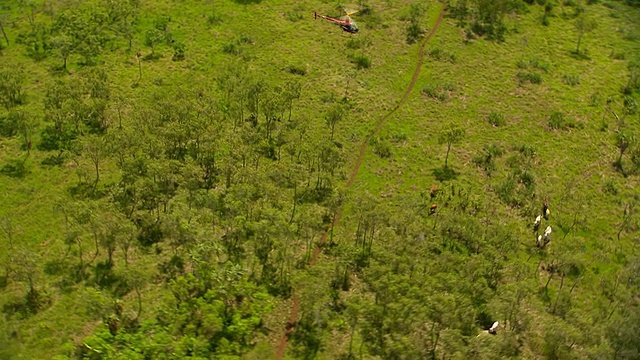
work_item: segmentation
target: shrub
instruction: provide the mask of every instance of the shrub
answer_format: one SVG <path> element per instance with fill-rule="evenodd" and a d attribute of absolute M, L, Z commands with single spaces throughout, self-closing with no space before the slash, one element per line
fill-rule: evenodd
<path fill-rule="evenodd" d="M 447 82 L 443 84 L 442 83 L 441 89 L 445 91 L 451 92 L 455 91 L 455 85 L 456 84 Z"/>
<path fill-rule="evenodd" d="M 368 38 L 366 38 L 362 37 L 364 38 L 350 38 L 346 43 L 346 47 L 352 49 L 356 50 L 357 49 L 363 49 L 371 45 L 371 40 Z"/>
<path fill-rule="evenodd" d="M 560 112 L 553 112 L 550 117 L 549 120 L 549 126 L 553 129 L 563 129 L 566 127 L 566 123 L 564 115 Z"/>
<path fill-rule="evenodd" d="M 398 143 L 403 142 L 407 140 L 407 135 L 404 133 L 394 133 L 391 138 L 392 138 L 392 142 Z"/>
<path fill-rule="evenodd" d="M 570 75 L 564 75 L 563 78 L 563 82 L 568 85 L 572 86 L 576 86 L 580 84 L 580 80 L 578 75 L 572 75 L 574 74 Z"/>
<path fill-rule="evenodd" d="M 208 15 L 206 20 L 208 25 L 210 26 L 214 26 L 220 24 L 222 21 L 222 17 L 216 12 L 214 12 Z"/>
<path fill-rule="evenodd" d="M 515 189 L 516 185 L 515 181 L 513 177 L 509 176 L 509 177 L 505 179 L 502 183 L 495 188 L 495 192 L 502 201 L 507 204 L 511 204 L 513 199 L 513 193 Z"/>
<path fill-rule="evenodd" d="M 526 171 L 523 171 L 519 176 L 520 183 L 524 185 L 527 190 L 532 191 L 535 187 L 535 180 L 534 176 L 530 173 Z"/>
<path fill-rule="evenodd" d="M 536 69 L 538 69 L 544 71 L 545 73 L 549 71 L 549 63 L 546 62 L 536 58 L 534 58 L 529 61 L 530 62 L 530 66 Z"/>
<path fill-rule="evenodd" d="M 299 12 L 295 11 L 289 11 L 286 16 L 288 20 L 292 22 L 296 22 L 301 20 L 305 17 Z"/>
<path fill-rule="evenodd" d="M 523 84 L 527 82 L 534 84 L 539 84 L 542 82 L 542 78 L 540 74 L 533 72 L 519 72 L 517 75 L 520 84 Z"/>
<path fill-rule="evenodd" d="M 429 83 L 423 88 L 421 92 L 427 96 L 437 100 L 444 101 L 448 99 L 448 94 L 440 89 L 437 85 L 433 83 Z"/>
<path fill-rule="evenodd" d="M 503 126 L 507 123 L 506 122 L 503 115 L 499 113 L 491 111 L 488 117 L 488 121 L 491 125 L 495 127 Z"/>
<path fill-rule="evenodd" d="M 185 56 L 185 51 L 186 47 L 184 43 L 178 42 L 177 42 L 173 44 L 174 53 L 172 59 L 174 61 L 179 61 L 184 60 Z"/>
<path fill-rule="evenodd" d="M 494 159 L 499 157 L 504 154 L 504 150 L 499 146 L 495 144 L 491 144 L 491 145 L 484 147 L 481 153 L 476 156 L 473 160 L 475 165 L 482 168 L 489 177 L 496 168 Z"/>
<path fill-rule="evenodd" d="M 223 44 L 222 51 L 227 54 L 237 55 L 240 53 L 240 49 L 236 44 L 236 43 L 231 42 L 233 43 L 229 43 Z"/>
<path fill-rule="evenodd" d="M 532 146 L 528 145 L 524 144 L 526 145 L 523 145 L 518 149 L 521 154 L 526 158 L 531 158 L 535 157 L 536 153 L 536 149 Z"/>
<path fill-rule="evenodd" d="M 611 58 L 617 60 L 625 60 L 626 58 L 626 54 L 624 51 L 618 52 L 614 52 L 613 49 L 610 55 Z"/>
<path fill-rule="evenodd" d="M 603 186 L 603 191 L 608 194 L 615 195 L 619 194 L 618 193 L 618 190 L 614 181 L 610 179 L 606 181 Z"/>
<path fill-rule="evenodd" d="M 370 67 L 371 66 L 371 62 L 370 58 L 363 54 L 357 54 L 352 57 L 352 62 L 356 65 L 357 69 L 366 69 Z"/>
<path fill-rule="evenodd" d="M 242 34 L 238 40 L 238 44 L 252 44 L 254 43 L 251 37 L 245 34 Z"/>
<path fill-rule="evenodd" d="M 391 146 L 389 142 L 385 140 L 381 140 L 376 138 L 372 138 L 370 142 L 371 146 L 372 144 L 374 148 L 374 153 L 382 158 L 389 158 L 391 155 Z"/>
<path fill-rule="evenodd" d="M 418 41 L 422 36 L 424 32 L 423 30 L 417 22 L 412 22 L 407 26 L 406 30 L 407 32 L 407 36 L 406 40 L 408 44 L 412 44 Z"/>

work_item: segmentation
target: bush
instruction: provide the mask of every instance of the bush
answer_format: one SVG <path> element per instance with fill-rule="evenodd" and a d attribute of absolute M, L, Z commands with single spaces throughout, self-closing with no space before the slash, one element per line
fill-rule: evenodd
<path fill-rule="evenodd" d="M 549 121 L 549 125 L 552 129 L 556 129 L 561 130 L 569 128 L 583 128 L 583 125 L 574 120 L 570 119 L 566 119 L 564 115 L 560 112 L 555 112 L 550 115 Z"/>
<path fill-rule="evenodd" d="M 385 140 L 381 140 L 376 138 L 372 138 L 369 145 L 373 145 L 374 149 L 374 153 L 382 158 L 389 158 L 391 155 L 391 146 L 389 142 Z"/>
<path fill-rule="evenodd" d="M 185 51 L 186 47 L 184 43 L 178 42 L 177 42 L 173 44 L 174 53 L 172 59 L 174 61 L 179 61 L 184 60 L 185 56 Z"/>
<path fill-rule="evenodd" d="M 507 123 L 506 122 L 503 115 L 499 113 L 491 111 L 488 117 L 488 121 L 491 125 L 495 127 L 503 126 Z"/>
<path fill-rule="evenodd" d="M 352 57 L 352 62 L 356 65 L 357 69 L 366 69 L 370 67 L 371 66 L 371 62 L 370 58 L 363 54 L 357 54 Z"/>
<path fill-rule="evenodd" d="M 423 88 L 421 92 L 427 96 L 440 101 L 444 101 L 448 99 L 448 94 L 435 84 L 433 83 L 429 83 Z"/>
<path fill-rule="evenodd" d="M 363 38 L 351 38 L 346 42 L 346 46 L 347 48 L 356 50 L 359 49 L 363 49 L 371 45 L 371 40 L 368 38 Z"/>
<path fill-rule="evenodd" d="M 535 180 L 534 176 L 530 173 L 526 171 L 525 171 L 521 173 L 519 178 L 520 182 L 524 185 L 527 190 L 532 191 L 535 187 Z"/>
<path fill-rule="evenodd" d="M 225 43 L 227 44 L 223 44 L 222 51 L 227 54 L 238 55 L 240 52 L 240 48 L 234 43 Z"/>
<path fill-rule="evenodd" d="M 407 36 L 406 40 L 408 44 L 412 44 L 417 42 L 422 36 L 424 32 L 423 30 L 417 22 L 412 22 L 407 26 L 406 30 L 407 32 Z"/>
<path fill-rule="evenodd" d="M 222 18 L 218 13 L 214 12 L 208 15 L 206 20 L 208 25 L 210 26 L 214 26 L 219 24 L 222 22 Z"/>
<path fill-rule="evenodd" d="M 305 17 L 300 12 L 294 11 L 290 11 L 289 13 L 288 11 L 286 16 L 288 20 L 292 22 L 296 22 L 301 20 Z"/>
<path fill-rule="evenodd" d="M 614 181 L 610 179 L 606 181 L 603 186 L 603 191 L 608 194 L 615 195 L 619 194 L 618 193 L 618 190 Z"/>
<path fill-rule="evenodd" d="M 540 74 L 533 72 L 519 72 L 517 75 L 520 84 L 523 84 L 527 82 L 534 84 L 539 84 L 542 82 L 542 78 Z"/>
<path fill-rule="evenodd" d="M 556 112 L 552 113 L 549 119 L 549 126 L 553 129 L 564 129 L 566 125 L 566 123 L 564 115 L 560 112 Z"/>
<path fill-rule="evenodd" d="M 611 58 L 617 60 L 625 60 L 626 58 L 626 54 L 624 51 L 618 52 L 614 52 L 613 49 L 610 55 Z"/>
<path fill-rule="evenodd" d="M 572 86 L 576 86 L 580 84 L 580 80 L 578 75 L 564 75 L 563 78 L 563 82 L 568 85 Z"/>

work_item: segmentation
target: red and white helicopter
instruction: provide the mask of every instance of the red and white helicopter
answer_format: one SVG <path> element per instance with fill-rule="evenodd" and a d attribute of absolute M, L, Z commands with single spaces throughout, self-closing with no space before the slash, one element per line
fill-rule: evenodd
<path fill-rule="evenodd" d="M 321 18 L 336 24 L 340 26 L 343 30 L 349 33 L 354 34 L 359 31 L 358 27 L 355 22 L 351 19 L 351 15 L 359 11 L 358 9 L 341 8 L 346 15 L 339 18 L 335 18 L 323 15 L 320 15 L 314 12 L 314 19 Z"/>

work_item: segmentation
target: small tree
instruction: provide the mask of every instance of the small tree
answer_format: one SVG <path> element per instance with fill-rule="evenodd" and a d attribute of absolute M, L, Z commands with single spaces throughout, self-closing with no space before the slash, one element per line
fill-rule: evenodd
<path fill-rule="evenodd" d="M 622 162 L 622 158 L 625 152 L 635 145 L 637 139 L 634 134 L 625 127 L 621 127 L 618 131 L 616 135 L 616 146 L 620 151 L 619 156 L 615 163 L 614 163 L 617 168 L 621 171 L 623 170 Z"/>
<path fill-rule="evenodd" d="M 458 143 L 464 138 L 465 134 L 465 130 L 456 124 L 449 124 L 449 126 L 442 130 L 439 136 L 438 140 L 439 144 L 447 144 L 447 150 L 445 160 L 444 168 L 448 168 L 448 158 L 452 144 Z"/>
<path fill-rule="evenodd" d="M 589 18 L 584 15 L 581 15 L 576 18 L 574 25 L 578 33 L 578 37 L 576 50 L 576 54 L 580 54 L 580 47 L 583 36 L 587 33 L 591 32 L 597 28 L 597 22 L 593 19 Z"/>
<path fill-rule="evenodd" d="M 95 178 L 93 186 L 94 190 L 99 182 L 100 178 L 100 170 L 99 172 L 100 165 L 105 159 L 107 155 L 107 147 L 106 142 L 103 137 L 94 135 L 88 135 L 83 139 L 82 148 L 82 155 L 89 159 L 93 165 L 95 170 Z"/>
<path fill-rule="evenodd" d="M 338 106 L 329 111 L 325 117 L 326 125 L 330 128 L 331 132 L 331 140 L 333 140 L 335 127 L 337 123 L 341 121 L 344 113 L 342 107 Z"/>
<path fill-rule="evenodd" d="M 11 68 L 7 67 L 7 68 L 0 70 L 0 101 L 4 107 L 8 110 L 16 106 L 24 103 L 25 97 L 23 90 L 23 83 L 25 79 L 24 72 L 19 68 Z"/>
<path fill-rule="evenodd" d="M 53 48 L 59 54 L 63 61 L 62 69 L 67 71 L 67 61 L 69 57 L 73 52 L 73 43 L 71 39 L 67 36 L 65 34 L 61 34 L 51 40 L 51 44 Z"/>
<path fill-rule="evenodd" d="M 155 47 L 165 39 L 165 35 L 159 30 L 155 28 L 152 28 L 145 33 L 145 40 L 144 44 L 149 47 L 151 48 L 151 57 L 154 58 L 156 57 L 155 51 Z"/>

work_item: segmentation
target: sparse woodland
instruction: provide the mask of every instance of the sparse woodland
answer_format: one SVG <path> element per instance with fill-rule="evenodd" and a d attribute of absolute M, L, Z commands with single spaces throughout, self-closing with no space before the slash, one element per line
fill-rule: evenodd
<path fill-rule="evenodd" d="M 247 0 L 0 0 L 0 359 L 271 359 L 286 333 L 285 359 L 639 359 L 640 355 L 640 6 L 637 0 L 543 0 L 359 1 L 359 35 L 347 35 L 334 25 L 312 18 L 314 11 L 339 14 L 339 3 Z M 400 101 L 413 75 L 420 45 L 442 11 L 446 14 L 428 43 L 416 87 L 378 132 L 375 125 Z M 548 226 L 553 230 L 542 246 L 536 240 Z M 534 229 L 535 216 L 544 215 L 543 203 L 550 211 Z M 500 323 L 496 335 L 486 332 L 496 320 Z"/>

